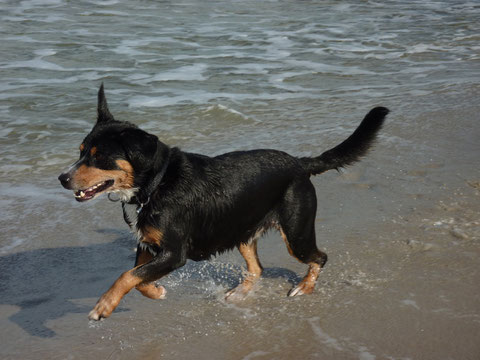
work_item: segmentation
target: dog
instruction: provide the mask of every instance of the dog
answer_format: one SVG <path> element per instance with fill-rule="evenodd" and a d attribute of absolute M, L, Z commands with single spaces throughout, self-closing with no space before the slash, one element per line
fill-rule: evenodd
<path fill-rule="evenodd" d="M 281 151 L 265 149 L 231 152 L 213 157 L 185 152 L 176 147 L 169 147 L 153 135 L 128 122 L 115 120 L 109 110 L 102 83 L 98 92 L 97 122 L 81 144 L 79 160 L 58 177 L 64 188 L 73 190 L 76 201 L 85 202 L 105 193 L 109 196 L 114 192 L 124 205 L 133 203 L 137 208 L 136 218 L 132 220 L 124 210 L 124 218 L 137 233 L 138 243 L 134 268 L 123 273 L 99 299 L 89 316 L 93 321 L 109 317 L 125 295 L 135 287 L 147 298 L 158 299 L 165 297 L 166 289 L 154 282 L 184 265 L 188 259 L 196 261 L 205 260 L 236 247 L 246 261 L 247 274 L 239 285 L 225 294 L 228 300 L 241 300 L 247 295 L 262 273 L 262 266 L 257 255 L 257 240 L 269 229 L 273 228 L 279 231 L 290 254 L 301 262 L 308 265 L 308 271 L 303 280 L 289 291 L 288 297 L 312 293 L 320 271 L 327 261 L 327 255 L 317 248 L 314 225 L 317 205 L 316 191 L 309 177 L 334 169 L 339 169 L 355 162 L 365 155 L 374 142 L 389 110 L 383 107 L 376 107 L 369 112 L 355 131 L 345 141 L 316 157 L 295 157 Z"/>

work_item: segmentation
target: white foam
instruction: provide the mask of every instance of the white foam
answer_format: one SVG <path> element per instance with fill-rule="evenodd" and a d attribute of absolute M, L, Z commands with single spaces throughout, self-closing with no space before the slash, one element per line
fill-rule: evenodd
<path fill-rule="evenodd" d="M 37 7 L 50 6 L 55 6 L 60 5 L 65 1 L 63 0 L 23 0 L 25 1 L 21 1 L 21 5 L 24 10 L 33 8 Z"/>
<path fill-rule="evenodd" d="M 433 44 L 427 44 L 421 43 L 413 46 L 412 46 L 406 50 L 406 54 L 413 54 L 429 52 L 438 51 L 448 51 L 449 49 L 445 47 L 432 45 Z"/>
<path fill-rule="evenodd" d="M 301 68 L 306 68 L 312 70 L 317 73 L 329 73 L 345 75 L 374 75 L 375 73 L 365 69 L 361 69 L 360 67 L 356 66 L 347 66 L 332 65 L 324 63 L 302 60 L 286 60 L 285 62 L 290 65 Z"/>
<path fill-rule="evenodd" d="M 405 305 L 413 307 L 418 310 L 420 310 L 420 308 L 417 304 L 416 301 L 415 301 L 411 299 L 404 299 L 406 300 L 402 300 L 401 303 Z"/>
<path fill-rule="evenodd" d="M 145 55 L 149 53 L 142 51 L 140 51 L 136 48 L 140 47 L 144 47 L 149 45 L 152 43 L 153 39 L 134 39 L 136 40 L 128 39 L 123 39 L 118 46 L 113 49 L 114 52 L 119 54 L 123 54 L 132 56 L 141 55 Z"/>
<path fill-rule="evenodd" d="M 191 91 L 183 91 L 177 94 L 171 94 L 167 93 L 162 96 L 143 96 L 141 95 L 132 97 L 128 102 L 128 107 L 162 107 L 181 104 L 206 104 L 213 101 L 217 102 L 223 99 L 229 99 L 233 101 L 242 101 L 248 99 L 257 100 L 275 100 L 280 101 L 288 99 L 295 99 L 299 98 L 306 99 L 314 99 L 318 98 L 317 94 L 305 92 L 286 92 L 273 94 L 265 92 L 263 93 L 249 93 L 245 94 L 229 93 L 216 93 L 199 90 L 193 90 Z"/>
<path fill-rule="evenodd" d="M 150 78 L 150 81 L 201 81 L 207 79 L 204 73 L 208 67 L 208 65 L 201 63 L 190 65 L 181 67 L 171 70 L 160 73 Z"/>
<path fill-rule="evenodd" d="M 259 122 L 259 121 L 248 116 L 238 111 L 228 107 L 220 104 L 218 104 L 207 107 L 204 112 L 205 113 L 218 110 L 230 113 L 239 117 L 244 120 L 254 120 L 255 122 Z"/>
<path fill-rule="evenodd" d="M 376 358 L 376 356 L 370 353 L 366 347 L 364 346 L 360 346 L 359 351 L 359 360 L 375 360 Z"/>
<path fill-rule="evenodd" d="M 51 56 L 56 54 L 57 52 L 56 50 L 52 49 L 38 49 L 34 51 L 34 55 L 35 54 L 41 57 L 47 56 Z"/>
<path fill-rule="evenodd" d="M 318 323 L 320 322 L 320 318 L 319 317 L 315 317 L 308 320 L 308 321 L 314 333 L 317 337 L 324 345 L 340 351 L 343 351 L 344 349 L 340 344 L 338 340 L 332 337 L 323 330 Z"/>
<path fill-rule="evenodd" d="M 228 74 L 268 74 L 270 70 L 280 68 L 280 66 L 279 65 L 264 63 L 248 63 L 244 64 L 236 65 L 234 69 L 232 70 L 228 70 L 223 73 Z"/>
<path fill-rule="evenodd" d="M 10 241 L 11 240 L 9 244 L 4 246 L 0 247 L 0 254 L 4 254 L 12 252 L 10 251 L 21 245 L 25 242 L 25 239 L 24 238 L 16 237 L 9 237 Z"/>
<path fill-rule="evenodd" d="M 35 69 L 48 70 L 62 71 L 66 70 L 62 67 L 58 65 L 44 60 L 40 58 L 33 58 L 35 59 L 25 61 L 21 61 L 13 62 L 9 64 L 0 66 L 0 68 L 31 68 Z"/>
<path fill-rule="evenodd" d="M 258 350 L 256 351 L 254 351 L 242 358 L 242 360 L 250 360 L 259 357 L 263 357 L 269 354 L 269 353 L 264 351 Z"/>
<path fill-rule="evenodd" d="M 88 2 L 92 4 L 92 5 L 107 6 L 114 5 L 119 3 L 119 0 L 103 0 L 99 1 L 91 0 Z"/>

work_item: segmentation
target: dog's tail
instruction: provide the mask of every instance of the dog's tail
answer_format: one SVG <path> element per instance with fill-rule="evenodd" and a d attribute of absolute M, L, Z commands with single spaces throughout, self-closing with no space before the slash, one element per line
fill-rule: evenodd
<path fill-rule="evenodd" d="M 366 154 L 374 142 L 377 134 L 381 128 L 385 118 L 389 111 L 386 107 L 376 107 L 369 112 L 355 131 L 345 141 L 331 149 L 326 151 L 319 156 L 314 158 L 308 157 L 300 158 L 302 165 L 310 175 L 316 175 L 332 169 L 338 169 L 351 164 L 357 161 Z"/>

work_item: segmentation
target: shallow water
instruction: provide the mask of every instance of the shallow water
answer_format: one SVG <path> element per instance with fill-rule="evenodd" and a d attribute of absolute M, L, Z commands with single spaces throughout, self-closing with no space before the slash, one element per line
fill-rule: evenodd
<path fill-rule="evenodd" d="M 1 51 L 0 56 L 0 227 L 0 358 L 113 358 L 284 359 L 301 358 L 342 359 L 477 359 L 480 355 L 479 257 L 480 253 L 480 125 L 480 7 L 477 2 L 443 1 L 366 2 L 210 1 L 5 1 L 0 4 Z M 98 298 L 119 275 L 133 265 L 135 241 L 122 220 L 120 207 L 103 199 L 79 205 L 70 193 L 61 189 L 56 176 L 76 159 L 79 145 L 95 120 L 97 87 L 103 80 L 111 111 L 119 120 L 128 120 L 159 136 L 167 144 L 210 155 L 236 149 L 275 148 L 301 156 L 316 155 L 346 138 L 372 106 L 383 105 L 392 110 L 375 148 L 364 161 L 339 173 L 331 172 L 313 179 L 318 195 L 317 242 L 330 256 L 313 295 L 289 299 L 285 295 L 307 269 L 289 256 L 278 234 L 270 233 L 260 242 L 260 257 L 266 270 L 258 289 L 242 303 L 230 304 L 223 301 L 224 292 L 239 282 L 245 269 L 241 257 L 233 251 L 210 262 L 191 263 L 160 281 L 167 289 L 167 299 L 157 302 L 135 293 L 128 294 L 111 318 L 95 324 L 85 317 Z"/>

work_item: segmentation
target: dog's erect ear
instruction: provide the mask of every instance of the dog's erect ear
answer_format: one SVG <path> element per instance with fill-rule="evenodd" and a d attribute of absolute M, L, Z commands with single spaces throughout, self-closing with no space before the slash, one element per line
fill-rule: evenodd
<path fill-rule="evenodd" d="M 114 120 L 114 119 L 109 110 L 108 107 L 107 101 L 104 92 L 104 87 L 103 83 L 102 83 L 98 92 L 97 118 L 97 123 L 104 123 L 109 122 Z"/>

